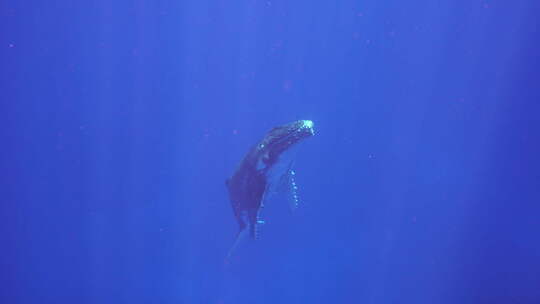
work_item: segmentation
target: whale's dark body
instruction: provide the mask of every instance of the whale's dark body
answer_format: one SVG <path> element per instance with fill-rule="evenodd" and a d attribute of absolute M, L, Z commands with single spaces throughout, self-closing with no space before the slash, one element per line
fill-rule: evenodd
<path fill-rule="evenodd" d="M 259 218 L 259 214 L 264 203 L 264 199 L 268 192 L 272 182 L 270 178 L 273 175 L 283 153 L 302 140 L 314 135 L 313 122 L 309 120 L 300 120 L 287 124 L 276 127 L 269 131 L 263 139 L 249 151 L 240 163 L 237 169 L 234 173 L 226 182 L 234 215 L 239 225 L 239 230 L 234 248 L 241 235 L 248 232 L 251 238 L 255 239 L 257 235 L 257 225 L 262 222 Z M 286 164 L 286 171 L 277 174 L 294 174 L 291 168 L 291 164 Z M 295 189 L 294 181 L 291 180 Z"/>

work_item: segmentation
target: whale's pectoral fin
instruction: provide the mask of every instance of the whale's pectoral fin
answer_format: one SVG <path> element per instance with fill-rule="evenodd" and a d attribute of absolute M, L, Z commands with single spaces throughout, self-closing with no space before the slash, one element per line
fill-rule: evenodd
<path fill-rule="evenodd" d="M 295 174 L 296 174 L 294 170 L 290 169 L 287 174 L 288 175 L 288 179 L 287 183 L 288 189 L 287 194 L 287 198 L 291 211 L 295 211 L 299 206 L 299 200 L 297 192 L 298 188 L 295 179 Z"/>
<path fill-rule="evenodd" d="M 298 188 L 295 179 L 296 172 L 293 169 L 293 160 L 288 165 L 286 170 L 283 174 L 280 179 L 280 188 L 283 193 L 285 193 L 287 201 L 289 205 L 291 211 L 295 211 L 299 206 L 299 201 L 297 192 Z"/>

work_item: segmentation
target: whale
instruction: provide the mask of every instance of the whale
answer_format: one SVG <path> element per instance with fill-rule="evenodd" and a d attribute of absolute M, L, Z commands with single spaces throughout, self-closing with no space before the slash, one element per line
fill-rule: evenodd
<path fill-rule="evenodd" d="M 225 183 L 228 190 L 232 210 L 239 227 L 234 243 L 226 258 L 229 258 L 241 240 L 247 236 L 252 239 L 258 239 L 258 226 L 265 222 L 259 217 L 266 200 L 277 188 L 285 186 L 290 194 L 291 209 L 295 209 L 298 205 L 298 198 L 296 192 L 297 187 L 294 179 L 295 173 L 292 167 L 294 160 L 285 155 L 301 142 L 315 134 L 313 120 L 299 120 L 272 128 L 263 138 L 248 151 L 237 167 L 232 176 L 226 179 Z"/>

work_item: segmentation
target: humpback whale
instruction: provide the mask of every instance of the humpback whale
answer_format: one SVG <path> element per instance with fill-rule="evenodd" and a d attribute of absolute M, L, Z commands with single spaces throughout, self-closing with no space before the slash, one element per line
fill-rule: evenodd
<path fill-rule="evenodd" d="M 294 179 L 294 172 L 292 168 L 292 160 L 283 160 L 287 151 L 298 143 L 314 135 L 313 122 L 309 120 L 299 120 L 294 122 L 278 126 L 270 130 L 263 139 L 249 150 L 231 177 L 225 180 L 233 212 L 239 227 L 235 242 L 228 254 L 228 259 L 241 239 L 246 235 L 253 239 L 257 239 L 257 226 L 264 223 L 259 216 L 265 200 L 272 191 L 280 184 L 287 184 L 292 194 L 292 208 L 296 207 L 298 200 L 296 194 L 296 185 Z"/>

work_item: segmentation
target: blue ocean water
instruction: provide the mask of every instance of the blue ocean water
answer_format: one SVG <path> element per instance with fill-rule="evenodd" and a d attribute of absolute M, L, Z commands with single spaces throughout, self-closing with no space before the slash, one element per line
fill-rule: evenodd
<path fill-rule="evenodd" d="M 539 139 L 540 89 L 539 33 L 540 2 L 534 0 L 342 1 L 19 1 L 7 0 L 0 2 L 0 60 L 1 122 L 0 303 L 311 303 L 441 303 L 540 303 L 540 143 Z M 248 149 L 272 127 L 299 119 L 313 119 L 317 135 L 300 145 L 295 163 L 301 206 L 296 214 L 287 213 L 286 203 L 277 196 L 257 242 L 241 247 L 229 265 L 222 263 L 238 229 L 224 183 Z"/>

